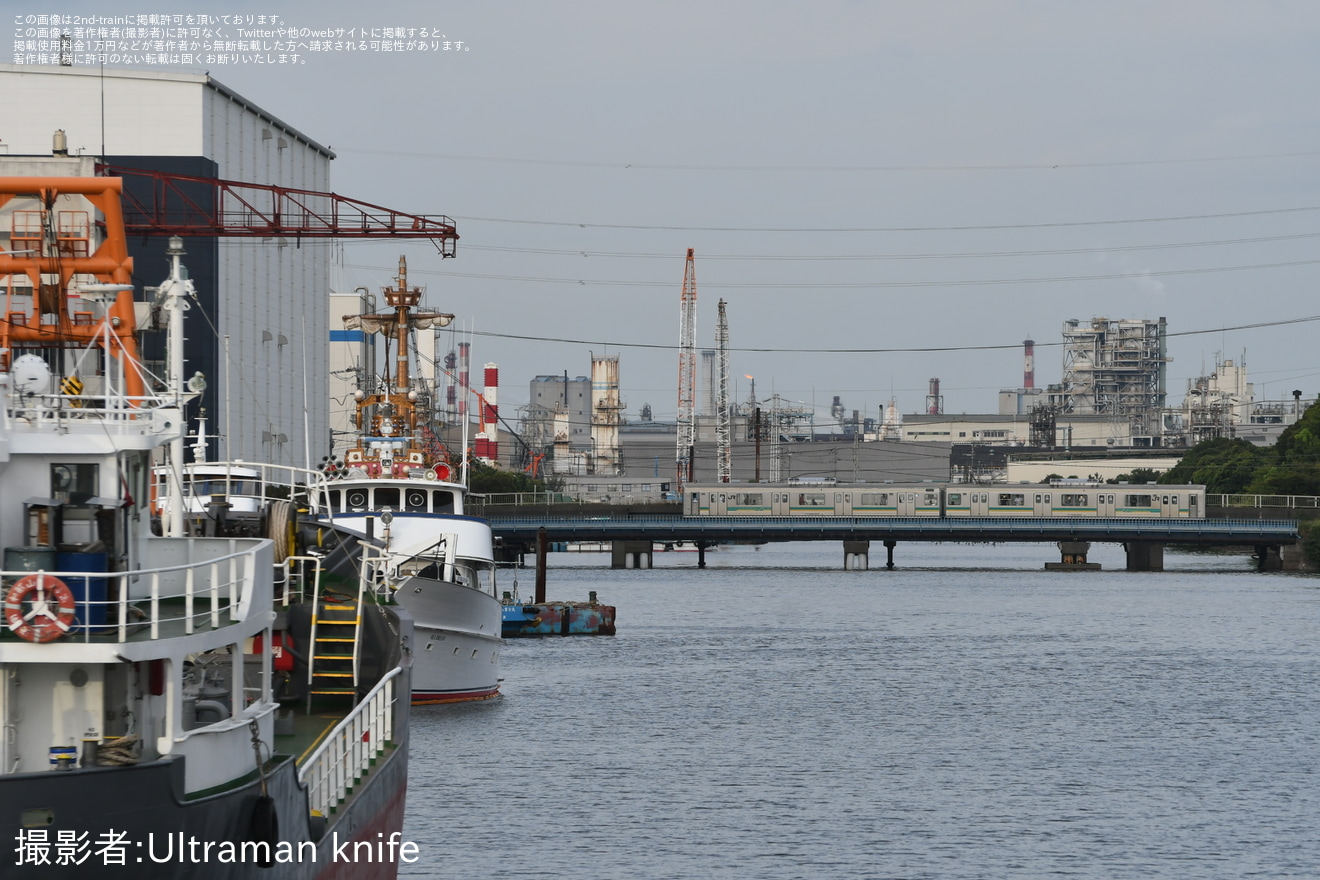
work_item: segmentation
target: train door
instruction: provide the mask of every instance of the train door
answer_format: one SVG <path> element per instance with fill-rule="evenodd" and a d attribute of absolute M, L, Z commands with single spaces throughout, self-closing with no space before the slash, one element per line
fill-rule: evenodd
<path fill-rule="evenodd" d="M 1181 493 L 1165 493 L 1160 495 L 1160 514 L 1161 518 L 1178 518 L 1186 515 L 1180 510 L 1182 497 Z"/>
<path fill-rule="evenodd" d="M 1203 496 L 1199 490 L 1188 491 L 1188 516 L 1191 518 L 1200 518 L 1203 516 L 1202 507 Z"/>
<path fill-rule="evenodd" d="M 834 507 L 836 515 L 851 516 L 853 513 L 851 492 L 836 492 L 834 498 Z"/>
<path fill-rule="evenodd" d="M 1098 517 L 1112 517 L 1116 515 L 1115 511 L 1116 505 L 1114 493 L 1099 492 L 1096 496 L 1096 512 Z"/>
<path fill-rule="evenodd" d="M 1048 492 L 1043 493 L 1037 492 L 1034 497 L 1034 504 L 1033 511 L 1035 516 L 1052 516 L 1052 493 Z"/>
<path fill-rule="evenodd" d="M 914 516 L 915 510 L 916 492 L 900 492 L 896 493 L 897 504 L 896 505 L 896 515 L 901 516 Z"/>
<path fill-rule="evenodd" d="M 779 492 L 773 492 L 772 499 L 771 514 L 777 516 L 784 516 L 789 514 L 788 505 L 788 497 L 787 493 Z"/>
<path fill-rule="evenodd" d="M 728 502 L 729 496 L 727 492 L 713 492 L 709 494 L 711 498 L 710 511 L 712 515 L 727 515 L 728 511 Z"/>
<path fill-rule="evenodd" d="M 989 492 L 971 492 L 970 513 L 971 516 L 985 516 L 989 515 Z"/>
<path fill-rule="evenodd" d="M 700 492 L 687 492 L 688 503 L 687 516 L 696 516 L 701 515 L 700 502 Z"/>

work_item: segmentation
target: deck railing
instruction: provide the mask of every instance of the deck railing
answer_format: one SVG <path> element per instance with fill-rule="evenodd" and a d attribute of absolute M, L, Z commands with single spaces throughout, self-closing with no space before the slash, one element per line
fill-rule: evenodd
<path fill-rule="evenodd" d="M 56 615 L 58 607 L 50 591 L 57 588 L 56 579 L 71 591 L 74 597 L 74 615 L 64 639 L 91 643 L 124 642 L 144 631 L 153 639 L 191 634 L 202 628 L 216 629 L 240 619 L 251 600 L 261 562 L 262 542 L 239 539 L 188 539 L 190 548 L 230 549 L 200 561 L 125 571 L 92 571 L 18 570 L 0 572 L 0 579 L 10 591 L 19 583 L 37 587 L 46 606 L 38 611 Z M 180 555 L 195 558 L 194 549 Z M 155 539 L 172 542 L 176 539 Z"/>
<path fill-rule="evenodd" d="M 360 703 L 331 731 L 308 759 L 300 766 L 299 777 L 308 787 L 309 809 L 327 817 L 331 815 L 347 797 L 355 784 L 369 772 L 372 762 L 382 754 L 393 740 L 394 706 L 397 698 L 395 680 L 402 670 L 396 667 L 384 676 Z"/>

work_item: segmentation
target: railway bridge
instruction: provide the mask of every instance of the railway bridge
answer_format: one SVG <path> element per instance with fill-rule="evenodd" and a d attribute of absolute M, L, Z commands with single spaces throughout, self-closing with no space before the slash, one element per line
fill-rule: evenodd
<path fill-rule="evenodd" d="M 1251 548 L 1260 571 L 1282 569 L 1281 548 L 1298 542 L 1298 528 L 1295 520 L 1217 519 L 1056 518 L 811 517 L 687 516 L 579 507 L 574 513 L 548 512 L 542 515 L 488 511 L 486 515 L 507 559 L 533 552 L 542 555 L 550 542 L 610 542 L 615 568 L 650 568 L 653 544 L 692 542 L 700 551 L 719 542 L 839 541 L 843 544 L 845 569 L 868 569 L 871 543 L 882 543 L 887 552 L 886 568 L 894 568 L 894 550 L 900 542 L 1037 542 L 1058 544 L 1062 561 L 1046 565 L 1052 569 L 1099 568 L 1085 559 L 1091 543 L 1119 543 L 1125 547 L 1128 571 L 1161 571 L 1166 544 Z M 697 565 L 705 567 L 703 551 Z"/>

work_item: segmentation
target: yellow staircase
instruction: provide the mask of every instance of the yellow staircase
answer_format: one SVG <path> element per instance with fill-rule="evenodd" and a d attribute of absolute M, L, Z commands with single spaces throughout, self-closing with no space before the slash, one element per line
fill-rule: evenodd
<path fill-rule="evenodd" d="M 308 713 L 316 696 L 352 696 L 355 703 L 358 694 L 362 617 L 365 582 L 360 576 L 357 598 L 329 592 L 318 594 L 312 617 L 310 661 L 308 665 Z"/>

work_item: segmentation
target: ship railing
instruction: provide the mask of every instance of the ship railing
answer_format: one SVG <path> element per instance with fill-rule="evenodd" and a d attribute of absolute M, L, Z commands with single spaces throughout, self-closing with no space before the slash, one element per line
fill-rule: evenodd
<path fill-rule="evenodd" d="M 317 748 L 300 766 L 299 778 L 308 787 L 308 807 L 313 814 L 328 817 L 344 802 L 353 788 L 370 770 L 371 765 L 392 743 L 394 735 L 394 706 L 398 697 L 396 679 L 403 671 L 398 666 L 386 674 L 367 695 L 323 740 Z"/>
<path fill-rule="evenodd" d="M 192 499 L 209 499 L 213 493 L 256 499 L 262 502 L 299 499 L 325 477 L 319 470 L 289 465 L 283 465 L 234 459 L 225 461 L 211 461 L 192 463 L 186 466 L 189 477 L 184 489 L 191 486 L 194 491 L 185 491 L 185 501 Z M 158 468 L 161 473 L 167 468 Z"/>
<path fill-rule="evenodd" d="M 1207 494 L 1206 499 L 1207 506 L 1228 507 L 1301 509 L 1313 509 L 1320 508 L 1320 497 L 1314 496 L 1253 494 Z"/>
<path fill-rule="evenodd" d="M 57 580 L 74 595 L 73 619 L 60 624 L 67 627 L 63 640 L 87 643 L 128 642 L 145 633 L 152 640 L 189 635 L 201 630 L 215 630 L 244 618 L 252 605 L 259 571 L 270 571 L 270 542 L 249 539 L 187 538 L 183 539 L 153 539 L 158 542 L 187 542 L 187 548 L 177 548 L 179 556 L 192 561 L 151 568 L 122 571 L 29 569 L 0 571 L 0 580 L 10 592 L 19 584 L 41 590 L 49 614 L 58 616 L 56 601 L 48 591 L 58 589 Z"/>
<path fill-rule="evenodd" d="M 98 395 L 28 394 L 9 388 L 5 405 L 6 414 L 12 422 L 39 425 L 43 428 L 86 423 L 92 421 L 102 424 L 132 426 L 136 432 L 145 419 L 168 418 L 159 410 L 168 409 L 172 412 L 177 405 L 177 401 L 157 395 L 131 396 L 112 392 Z M 177 414 L 168 417 L 177 421 Z"/>
<path fill-rule="evenodd" d="M 309 597 L 320 596 L 320 585 L 324 557 L 315 555 L 288 556 L 277 568 L 279 579 L 276 583 L 276 591 L 279 595 L 280 604 L 286 606 L 307 601 Z M 310 592 L 308 586 L 309 572 L 311 581 Z"/>

